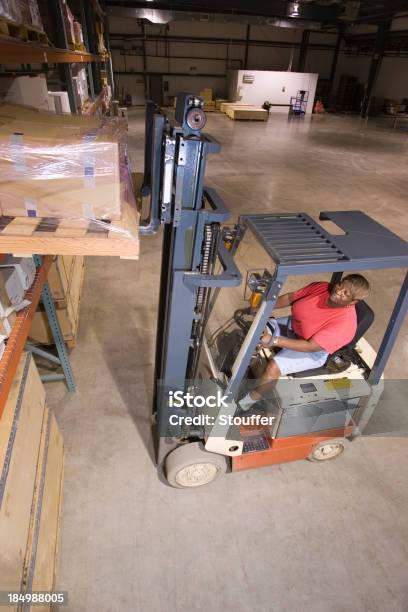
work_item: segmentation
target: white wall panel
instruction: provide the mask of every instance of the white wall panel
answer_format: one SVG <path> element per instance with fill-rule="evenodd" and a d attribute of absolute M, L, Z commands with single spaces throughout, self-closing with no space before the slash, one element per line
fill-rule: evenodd
<path fill-rule="evenodd" d="M 289 104 L 291 96 L 295 96 L 299 90 L 307 90 L 309 93 L 309 99 L 307 107 L 307 113 L 311 113 L 313 106 L 318 75 L 305 73 L 270 71 L 249 71 L 238 71 L 237 96 L 237 100 L 245 104 L 252 104 L 256 106 L 261 106 L 266 99 L 275 104 Z M 243 83 L 243 76 L 248 73 L 254 76 L 254 82 L 251 84 Z M 276 107 L 272 107 L 270 112 L 288 112 L 288 108 Z"/>

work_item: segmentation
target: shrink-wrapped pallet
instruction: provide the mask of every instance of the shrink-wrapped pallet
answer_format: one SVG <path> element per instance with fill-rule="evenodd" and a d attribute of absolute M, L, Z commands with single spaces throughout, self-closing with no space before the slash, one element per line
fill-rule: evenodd
<path fill-rule="evenodd" d="M 114 221 L 121 219 L 121 202 L 123 195 L 120 167 L 121 137 L 121 125 L 117 122 L 108 122 L 102 125 L 94 119 L 41 113 L 8 105 L 0 108 L 0 207 L 2 215 L 13 217 L 53 217 L 65 219 L 110 220 Z"/>

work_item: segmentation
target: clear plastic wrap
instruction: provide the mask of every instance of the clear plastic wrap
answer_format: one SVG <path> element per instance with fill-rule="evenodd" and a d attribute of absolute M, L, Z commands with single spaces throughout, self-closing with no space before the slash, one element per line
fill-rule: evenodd
<path fill-rule="evenodd" d="M 1 17 L 7 20 L 17 22 L 17 23 L 21 21 L 21 14 L 19 6 L 19 2 L 15 0 L 0 0 L 0 17 Z"/>
<path fill-rule="evenodd" d="M 12 22 L 34 28 L 43 32 L 43 26 L 37 0 L 0 0 L 0 17 Z"/>
<path fill-rule="evenodd" d="M 25 114 L 18 106 L 17 117 L 12 118 L 13 106 L 0 107 L 0 207 L 2 216 L 21 217 L 49 217 L 115 221 L 121 219 L 121 208 L 124 195 L 123 177 L 121 171 L 126 155 L 122 135 L 122 127 L 118 121 L 99 123 L 92 119 L 27 111 Z"/>

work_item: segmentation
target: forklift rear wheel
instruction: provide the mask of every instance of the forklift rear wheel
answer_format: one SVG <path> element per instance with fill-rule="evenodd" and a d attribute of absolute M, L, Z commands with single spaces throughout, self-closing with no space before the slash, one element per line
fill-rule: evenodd
<path fill-rule="evenodd" d="M 318 462 L 333 459 L 337 457 L 342 454 L 345 449 L 345 445 L 344 440 L 332 439 L 320 443 L 314 447 L 310 454 L 308 458 L 311 461 Z"/>
<path fill-rule="evenodd" d="M 212 453 L 206 452 L 202 442 L 192 442 L 178 447 L 167 456 L 165 466 L 165 471 L 167 479 L 170 485 L 177 488 L 191 488 L 205 485 L 210 483 L 227 470 L 227 461 L 224 456 Z"/>

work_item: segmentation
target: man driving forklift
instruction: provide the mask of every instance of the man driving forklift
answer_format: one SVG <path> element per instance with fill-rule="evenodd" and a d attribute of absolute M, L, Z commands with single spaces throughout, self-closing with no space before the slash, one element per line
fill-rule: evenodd
<path fill-rule="evenodd" d="M 268 363 L 265 370 L 259 380 L 259 384 L 238 402 L 242 411 L 246 411 L 263 398 L 268 389 L 282 376 L 320 367 L 324 365 L 330 355 L 348 343 L 354 338 L 357 328 L 356 304 L 367 297 L 369 293 L 369 283 L 361 274 L 350 274 L 333 286 L 326 282 L 314 282 L 296 291 L 281 295 L 276 302 L 275 308 L 283 308 L 291 306 L 291 316 L 270 320 L 262 337 L 260 347 L 267 348 L 281 349 Z"/>

